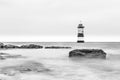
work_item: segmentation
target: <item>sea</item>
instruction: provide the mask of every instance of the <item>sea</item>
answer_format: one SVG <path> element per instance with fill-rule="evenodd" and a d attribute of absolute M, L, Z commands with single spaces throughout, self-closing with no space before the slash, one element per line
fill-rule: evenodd
<path fill-rule="evenodd" d="M 36 44 L 40 45 L 44 47 L 49 46 L 58 46 L 71 47 L 71 49 L 44 49 L 46 48 L 40 49 L 12 49 L 2 50 L 1 48 L 0 52 L 12 54 L 18 54 L 24 56 L 28 57 L 27 58 L 13 59 L 0 60 L 0 68 L 3 67 L 14 65 L 17 65 L 24 62 L 25 61 L 29 60 L 32 61 L 36 61 L 42 64 L 47 68 L 51 70 L 48 74 L 48 72 L 33 73 L 27 74 L 29 73 L 20 74 L 13 76 L 9 76 L 2 74 L 0 74 L 0 80 L 120 80 L 120 42 L 87 42 L 83 43 L 67 42 L 4 42 L 4 44 L 22 45 L 25 44 Z M 69 52 L 75 49 L 103 49 L 107 54 L 106 59 L 87 59 L 73 58 L 69 58 Z"/>

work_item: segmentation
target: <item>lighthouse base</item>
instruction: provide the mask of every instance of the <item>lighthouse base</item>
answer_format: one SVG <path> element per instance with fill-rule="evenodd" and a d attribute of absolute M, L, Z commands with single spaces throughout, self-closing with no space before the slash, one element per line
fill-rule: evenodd
<path fill-rule="evenodd" d="M 81 41 L 77 41 L 77 43 L 84 43 L 84 40 L 79 40 Z"/>

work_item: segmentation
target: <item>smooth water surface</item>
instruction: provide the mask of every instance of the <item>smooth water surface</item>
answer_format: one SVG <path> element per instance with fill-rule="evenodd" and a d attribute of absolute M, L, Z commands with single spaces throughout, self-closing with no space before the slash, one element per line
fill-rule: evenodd
<path fill-rule="evenodd" d="M 59 46 L 65 46 L 72 47 L 72 49 L 17 49 L 1 50 L 0 52 L 5 52 L 11 54 L 19 54 L 23 56 L 25 56 L 28 58 L 12 59 L 0 60 L 0 67 L 10 66 L 13 65 L 17 65 L 22 63 L 26 61 L 36 61 L 41 63 L 47 68 L 51 70 L 51 72 L 47 73 L 43 72 L 39 73 L 33 73 L 19 74 L 15 76 L 9 76 L 2 74 L 0 74 L 0 79 L 3 80 L 120 80 L 120 43 L 84 43 L 80 44 L 76 43 L 70 43 L 66 42 L 68 43 L 33 43 L 35 44 L 39 44 L 44 46 L 50 46 L 54 45 Z M 68 57 L 69 51 L 73 50 L 74 49 L 82 49 L 84 48 L 91 48 L 89 49 L 96 48 L 103 49 L 107 54 L 107 58 L 106 60 L 92 59 L 88 59 L 70 58 Z M 12 44 L 17 45 L 26 44 L 30 44 L 28 43 L 4 43 L 7 44 Z"/>

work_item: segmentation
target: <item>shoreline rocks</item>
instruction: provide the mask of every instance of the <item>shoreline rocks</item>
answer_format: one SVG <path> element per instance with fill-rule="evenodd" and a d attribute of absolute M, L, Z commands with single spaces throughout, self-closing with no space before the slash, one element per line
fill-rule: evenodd
<path fill-rule="evenodd" d="M 43 48 L 43 46 L 34 44 L 22 45 L 21 46 L 9 44 L 0 43 L 0 49 L 39 49 Z"/>
<path fill-rule="evenodd" d="M 87 58 L 95 58 L 102 59 L 106 59 L 106 53 L 101 49 L 76 49 L 69 52 L 69 57 L 74 57 Z"/>

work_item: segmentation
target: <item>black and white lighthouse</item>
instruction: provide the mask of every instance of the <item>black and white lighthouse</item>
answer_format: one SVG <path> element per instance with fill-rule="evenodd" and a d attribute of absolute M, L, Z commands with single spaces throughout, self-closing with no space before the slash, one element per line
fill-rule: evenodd
<path fill-rule="evenodd" d="M 84 27 L 82 23 L 81 22 L 78 26 L 78 33 L 77 37 L 78 37 L 77 43 L 84 43 Z"/>

